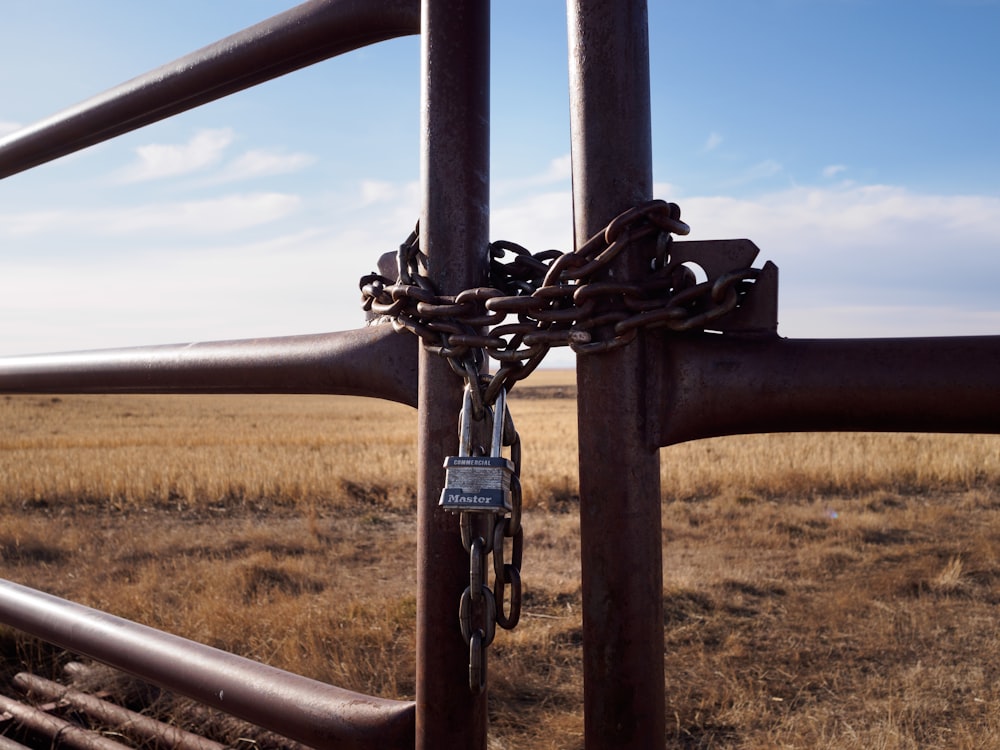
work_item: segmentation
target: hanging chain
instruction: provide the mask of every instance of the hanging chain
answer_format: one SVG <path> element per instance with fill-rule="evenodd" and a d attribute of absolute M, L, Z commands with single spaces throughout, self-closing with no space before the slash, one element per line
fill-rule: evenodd
<path fill-rule="evenodd" d="M 469 648 L 469 687 L 477 695 L 485 689 L 487 648 L 493 642 L 497 626 L 511 630 L 518 624 L 521 610 L 521 583 L 520 570 L 522 562 L 523 534 L 521 523 L 522 507 L 520 438 L 506 409 L 501 416 L 487 408 L 486 413 L 490 420 L 502 419 L 502 444 L 509 447 L 513 470 L 510 479 L 511 508 L 509 514 L 465 511 L 460 513 L 461 542 L 469 556 L 469 584 L 462 593 L 459 608 L 459 620 L 462 636 Z M 492 590 L 487 583 L 489 558 L 492 556 L 494 576 Z M 507 539 L 512 541 L 510 561 L 506 562 L 505 547 Z M 460 419 L 460 431 L 470 417 L 464 409 Z M 509 589 L 510 605 L 506 604 Z"/>
<path fill-rule="evenodd" d="M 483 384 L 469 382 L 465 388 L 462 408 L 459 414 L 459 452 L 445 460 L 446 478 L 439 505 L 443 510 L 458 513 L 462 544 L 469 557 L 469 583 L 460 597 L 459 620 L 462 635 L 469 649 L 469 685 L 474 694 L 483 691 L 486 679 L 486 650 L 495 637 L 496 627 L 513 628 L 519 619 L 521 598 L 520 572 L 523 542 L 521 527 L 520 440 L 506 405 L 506 391 L 501 389 L 494 405 L 485 408 L 481 418 L 475 417 L 472 394 Z M 489 557 L 493 554 L 494 580 L 492 590 L 487 583 Z M 511 562 L 505 562 L 505 538 L 512 539 Z M 491 436 L 488 449 L 479 443 L 488 430 Z M 506 607 L 506 588 L 510 586 L 510 608 Z M 510 458 L 504 456 L 504 447 L 509 447 Z"/>

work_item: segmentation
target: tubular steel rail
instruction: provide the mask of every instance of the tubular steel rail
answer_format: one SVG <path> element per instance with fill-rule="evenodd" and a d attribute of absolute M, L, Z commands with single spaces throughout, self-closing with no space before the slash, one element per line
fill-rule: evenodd
<path fill-rule="evenodd" d="M 767 263 L 742 302 L 736 323 L 674 335 L 643 329 L 629 345 L 577 359 L 586 739 L 587 748 L 653 748 L 664 744 L 664 702 L 659 448 L 687 440 L 737 433 L 801 430 L 850 430 L 1000 432 L 1000 337 L 881 340 L 786 340 L 776 335 L 776 267 Z M 365 395 L 419 407 L 417 672 L 415 703 L 374 699 L 307 680 L 7 582 L 0 583 L 0 621 L 133 673 L 314 747 L 379 748 L 486 748 L 486 695 L 469 690 L 469 661 L 454 613 L 469 581 L 468 556 L 456 542 L 460 521 L 438 508 L 443 458 L 451 453 L 463 387 L 447 361 L 385 325 L 358 330 L 317 335 L 0 359 L 0 391 L 10 393 L 309 393 Z M 391 37 L 421 32 L 422 104 L 420 243 L 430 281 L 442 296 L 485 285 L 488 276 L 489 0 L 313 0 L 0 140 L 0 176 L 6 176 L 336 54 Z M 617 215 L 652 198 L 647 15 L 644 0 L 569 0 L 573 201 L 577 247 Z M 643 278 L 649 265 L 622 253 L 600 274 L 618 285 Z M 683 243 L 705 268 L 752 242 Z"/>

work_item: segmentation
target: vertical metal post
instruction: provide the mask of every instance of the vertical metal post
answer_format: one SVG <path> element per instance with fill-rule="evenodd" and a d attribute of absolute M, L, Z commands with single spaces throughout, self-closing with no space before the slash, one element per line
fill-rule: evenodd
<path fill-rule="evenodd" d="M 484 284 L 488 271 L 489 191 L 489 0 L 424 0 L 422 8 L 422 117 L 421 174 L 423 197 L 420 230 L 422 248 L 428 255 L 430 277 L 440 294 L 451 294 Z M 416 748 L 426 750 L 449 748 L 486 750 L 486 697 L 472 695 L 469 688 L 469 651 L 459 630 L 458 609 L 462 592 L 469 583 L 469 559 L 460 539 L 457 517 L 441 511 L 437 505 L 444 478 L 443 461 L 458 448 L 457 414 L 461 404 L 462 381 L 444 360 L 421 350 L 419 366 L 418 574 L 416 711 Z"/>
<path fill-rule="evenodd" d="M 647 749 L 664 746 L 664 699 L 661 525 L 658 452 L 647 431 L 646 348 L 654 344 L 642 336 L 627 346 L 604 354 L 580 356 L 577 363 L 583 593 L 585 746 L 590 750 L 609 748 Z M 574 221 L 577 246 L 623 210 L 652 197 L 647 13 L 645 0 L 568 0 Z M 643 273 L 643 263 L 633 252 L 608 271 L 608 278 L 631 279 Z"/>

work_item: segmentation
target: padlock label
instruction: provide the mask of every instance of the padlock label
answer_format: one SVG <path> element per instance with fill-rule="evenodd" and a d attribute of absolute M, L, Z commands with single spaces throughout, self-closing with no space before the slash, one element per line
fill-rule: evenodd
<path fill-rule="evenodd" d="M 446 489 L 442 496 L 441 505 L 447 507 L 478 507 L 486 509 L 503 508 L 505 504 L 502 490 L 482 491 L 487 494 L 463 494 L 463 490 L 454 490 Z"/>
<path fill-rule="evenodd" d="M 503 513 L 511 511 L 511 499 L 510 484 L 514 467 L 511 461 L 502 457 L 478 457 L 454 456 L 446 459 L 446 486 L 442 492 L 439 505 L 448 510 L 459 511 L 464 510 Z"/>

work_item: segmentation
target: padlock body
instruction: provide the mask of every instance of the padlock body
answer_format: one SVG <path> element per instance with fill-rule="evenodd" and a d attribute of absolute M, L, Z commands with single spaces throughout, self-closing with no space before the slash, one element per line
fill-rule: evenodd
<path fill-rule="evenodd" d="M 447 510 L 458 512 L 480 512 L 507 513 L 511 511 L 511 480 L 514 470 L 514 464 L 504 457 L 481 457 L 453 456 L 446 459 L 444 466 L 446 470 L 445 487 L 442 491 L 439 506 Z"/>

